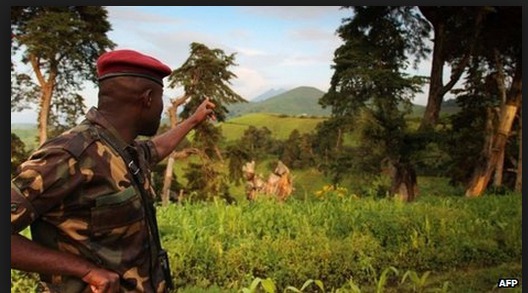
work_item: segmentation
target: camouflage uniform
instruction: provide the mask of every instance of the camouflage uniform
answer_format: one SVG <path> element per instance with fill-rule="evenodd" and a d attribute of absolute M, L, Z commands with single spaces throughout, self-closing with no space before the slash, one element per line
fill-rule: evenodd
<path fill-rule="evenodd" d="M 156 257 L 158 252 L 146 221 L 145 208 L 153 204 L 154 194 L 149 178 L 150 166 L 159 161 L 152 141 L 137 141 L 126 148 L 135 150 L 144 181 L 144 186 L 150 195 L 149 202 L 144 202 L 133 182 L 133 177 L 128 171 L 124 160 L 107 144 L 96 133 L 95 129 L 102 130 L 106 129 L 116 144 L 125 147 L 125 142 L 120 139 L 115 130 L 96 109 L 92 108 L 87 114 L 85 120 L 80 125 L 42 145 L 21 167 L 11 183 L 11 233 L 18 233 L 30 225 L 33 240 L 48 247 L 81 255 L 101 266 L 119 273 L 121 277 L 121 292 L 164 292 L 165 284 L 162 271 Z M 50 275 L 41 275 L 41 279 L 49 291 L 68 292 L 90 292 L 89 286 L 81 280 L 70 276 Z"/>

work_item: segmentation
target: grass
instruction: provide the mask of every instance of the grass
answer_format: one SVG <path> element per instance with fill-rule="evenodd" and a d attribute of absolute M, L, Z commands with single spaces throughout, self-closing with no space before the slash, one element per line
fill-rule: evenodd
<path fill-rule="evenodd" d="M 469 293 L 492 292 L 498 292 L 503 290 L 496 287 L 499 278 L 516 277 L 520 278 L 522 275 L 522 262 L 517 262 L 515 263 L 507 263 L 496 266 L 488 267 L 468 267 L 461 270 L 459 269 L 435 275 L 430 278 L 430 283 L 433 284 L 439 285 L 449 280 L 449 292 L 465 292 Z M 508 289 L 508 292 L 522 292 L 522 288 L 520 286 L 516 288 Z"/>
<path fill-rule="evenodd" d="M 291 132 L 296 128 L 301 134 L 310 132 L 314 130 L 317 124 L 325 120 L 327 118 L 295 117 L 275 114 L 259 113 L 254 113 L 231 119 L 218 125 L 222 128 L 222 132 L 227 141 L 232 141 L 241 137 L 246 129 L 250 126 L 254 126 L 258 128 L 266 127 L 271 131 L 272 135 L 275 139 L 280 139 L 284 140 L 288 138 Z"/>
<path fill-rule="evenodd" d="M 290 201 L 280 205 L 270 201 L 258 201 L 253 204 L 225 205 L 219 202 L 175 205 L 160 209 L 158 216 L 162 238 L 166 247 L 171 254 L 174 277 L 180 282 L 178 292 L 269 292 L 262 288 L 248 291 L 258 275 L 241 275 L 240 272 L 250 274 L 255 267 L 262 267 L 263 273 L 258 277 L 277 283 L 282 288 L 295 288 L 302 292 L 322 292 L 313 285 L 301 290 L 311 278 L 325 278 L 359 267 L 357 263 L 371 264 L 380 269 L 366 278 L 355 279 L 359 275 L 349 275 L 351 284 L 341 281 L 332 287 L 329 278 L 323 284 L 327 292 L 497 292 L 496 284 L 500 278 L 522 278 L 521 239 L 521 195 L 500 196 L 492 195 L 476 200 L 440 194 L 425 194 L 412 205 L 399 205 L 389 200 L 357 199 L 340 201 L 330 198 L 326 201 Z M 12 271 L 12 292 L 34 292 L 34 276 Z M 409 253 L 410 244 L 399 230 L 414 231 L 406 225 L 414 226 L 419 240 L 429 239 L 430 243 L 417 241 L 416 251 Z M 330 264 L 341 263 L 334 271 L 316 265 L 326 259 Z M 427 183 L 439 185 L 446 184 L 442 179 L 427 178 Z M 513 249 L 510 257 L 503 258 L 500 252 L 507 248 Z M 389 256 L 398 256 L 398 250 L 406 256 L 387 262 Z M 497 239 L 503 240 L 504 246 L 493 245 Z M 360 257 L 352 261 L 340 262 L 353 256 Z M 450 259 L 449 265 L 439 265 L 443 260 Z M 462 246 L 472 248 L 466 252 L 458 249 Z M 318 267 L 326 271 L 324 275 L 319 275 Z M 519 287 L 509 292 L 522 292 Z M 359 254 L 348 253 L 356 248 Z M 391 239 L 382 245 L 381 239 Z M 468 256 L 462 262 L 459 256 Z M 357 290 L 351 289 L 355 281 Z M 484 254 L 474 254 L 475 249 Z M 457 257 L 448 257 L 455 252 Z M 203 270 L 212 270 L 205 275 Z M 503 237 L 496 233 L 505 233 Z"/>

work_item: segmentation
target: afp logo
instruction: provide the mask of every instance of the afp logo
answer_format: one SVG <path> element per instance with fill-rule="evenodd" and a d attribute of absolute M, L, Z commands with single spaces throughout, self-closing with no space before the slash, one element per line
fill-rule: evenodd
<path fill-rule="evenodd" d="M 498 282 L 498 288 L 514 288 L 519 284 L 519 280 L 516 278 L 500 278 Z"/>

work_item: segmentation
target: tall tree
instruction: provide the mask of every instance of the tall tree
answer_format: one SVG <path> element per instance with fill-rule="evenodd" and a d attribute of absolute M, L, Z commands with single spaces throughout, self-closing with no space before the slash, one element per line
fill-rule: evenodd
<path fill-rule="evenodd" d="M 429 6 L 425 7 L 403 7 L 354 7 L 355 14 L 353 19 L 349 19 L 351 24 L 355 22 L 357 27 L 363 26 L 366 35 L 371 36 L 379 29 L 386 27 L 386 22 L 379 20 L 384 19 L 392 21 L 398 29 L 393 29 L 393 35 L 401 39 L 401 44 L 394 42 L 395 38 L 387 37 L 386 41 L 374 44 L 374 48 L 396 52 L 402 47 L 409 56 L 419 56 L 426 52 L 424 39 L 428 33 L 428 26 L 423 24 L 426 20 L 434 30 L 432 67 L 431 71 L 428 103 L 419 128 L 422 133 L 433 130 L 438 121 L 441 104 L 444 96 L 460 79 L 464 72 L 469 75 L 472 68 L 483 68 L 479 63 L 486 63 L 488 72 L 495 72 L 498 87 L 495 91 L 502 92 L 506 97 L 497 114 L 497 126 L 490 127 L 489 142 L 491 153 L 485 154 L 480 165 L 476 169 L 466 194 L 481 194 L 495 169 L 500 172 L 504 150 L 522 95 L 522 71 L 519 71 L 521 56 L 520 51 L 521 29 L 521 6 L 508 6 L 440 7 Z M 356 107 L 346 99 L 335 99 L 333 107 L 342 109 L 341 112 Z M 446 65 L 451 66 L 451 76 L 447 83 L 443 84 L 443 70 Z M 486 125 L 493 125 L 489 114 Z M 500 73 L 502 65 L 506 68 L 502 77 Z M 473 84 L 468 88 L 480 88 L 479 84 Z M 470 76 L 469 81 L 480 82 Z M 500 174 L 496 174 L 497 182 L 501 179 Z M 330 91 L 326 98 L 332 100 Z M 363 94 L 364 99 L 368 99 L 369 94 Z M 489 91 L 488 96 L 494 95 Z M 374 64 L 377 60 L 371 60 Z M 355 75 L 359 76 L 358 70 Z"/>
<path fill-rule="evenodd" d="M 228 111 L 226 106 L 233 103 L 246 102 L 248 101 L 231 89 L 231 80 L 237 77 L 229 68 L 237 65 L 235 62 L 235 54 L 226 55 L 224 51 L 220 49 L 211 49 L 204 45 L 199 43 L 193 42 L 190 46 L 190 55 L 184 63 L 169 76 L 169 87 L 183 86 L 185 95 L 189 97 L 189 102 L 185 104 L 181 116 L 186 119 L 202 101 L 206 96 L 217 105 L 214 110 L 217 121 L 225 121 Z"/>
<path fill-rule="evenodd" d="M 300 146 L 301 140 L 301 136 L 300 132 L 295 128 L 290 134 L 288 138 L 285 142 L 280 159 L 286 166 L 290 166 L 290 168 L 299 168 L 302 166 L 302 162 L 300 161 L 301 151 Z"/>
<path fill-rule="evenodd" d="M 229 67 L 238 65 L 235 62 L 235 54 L 226 55 L 224 51 L 220 49 L 211 49 L 204 45 L 199 43 L 194 42 L 190 44 L 191 49 L 190 55 L 184 63 L 169 76 L 169 87 L 183 86 L 184 90 L 184 95 L 188 100 L 181 113 L 182 118 L 187 118 L 205 98 L 209 98 L 216 106 L 214 110 L 214 114 L 217 121 L 221 122 L 225 121 L 228 110 L 226 106 L 233 103 L 244 102 L 248 102 L 234 91 L 230 87 L 232 79 L 237 77 L 229 68 Z M 204 147 L 204 151 L 210 153 L 212 148 L 216 155 L 220 155 L 216 145 L 219 141 L 221 135 L 215 134 L 218 139 L 213 140 L 212 137 L 207 137 L 199 133 L 206 133 L 213 134 L 215 131 L 211 129 L 212 123 L 202 123 L 196 130 L 195 143 L 200 144 Z"/>
<path fill-rule="evenodd" d="M 251 156 L 245 145 L 238 141 L 226 147 L 226 153 L 228 160 L 228 175 L 229 181 L 233 183 L 237 186 L 239 186 L 242 180 L 244 175 L 243 170 L 244 165 L 252 160 Z"/>
<path fill-rule="evenodd" d="M 405 174 L 415 174 L 409 161 L 408 140 L 405 135 L 405 127 L 404 114 L 399 107 L 409 104 L 415 94 L 423 83 L 421 78 L 409 76 L 402 72 L 409 66 L 408 53 L 414 53 L 420 56 L 426 51 L 420 40 L 427 34 L 427 29 L 415 8 L 411 7 L 353 7 L 354 17 L 346 20 L 338 29 L 338 33 L 345 43 L 335 51 L 334 70 L 329 91 L 321 99 L 319 103 L 332 108 L 332 117 L 346 118 L 351 126 L 358 115 L 363 115 L 366 122 L 363 133 L 362 143 L 376 144 L 383 158 L 379 160 L 378 165 L 386 161 L 397 170 L 392 175 L 393 187 L 391 191 L 399 194 L 406 200 L 413 200 L 415 196 L 416 178 Z M 406 24 L 402 25 L 404 19 Z"/>
<path fill-rule="evenodd" d="M 171 189 L 170 189 L 173 184 L 173 169 L 174 163 L 176 159 L 181 159 L 189 157 L 190 155 L 199 153 L 198 149 L 189 147 L 182 150 L 175 150 L 169 155 L 167 159 L 167 163 L 164 174 L 163 179 L 163 184 L 161 192 L 161 198 L 163 206 L 167 206 L 169 202 Z M 171 99 L 171 103 L 167 111 L 168 117 L 169 115 L 170 128 L 176 127 L 178 123 L 178 109 L 181 105 L 185 103 L 189 97 L 185 94 L 184 94 L 178 98 Z M 162 130 L 161 129 L 158 131 L 166 131 L 166 129 Z"/>
<path fill-rule="evenodd" d="M 441 107 L 444 97 L 454 86 L 459 80 L 467 66 L 472 55 L 477 45 L 479 36 L 482 30 L 482 22 L 485 16 L 490 10 L 488 7 L 458 7 L 420 6 L 419 8 L 421 13 L 430 23 L 433 28 L 433 48 L 428 98 L 426 106 L 420 126 L 420 130 L 432 129 L 437 124 Z M 444 69 L 448 63 L 451 67 L 451 74 L 448 82 L 444 84 Z"/>
<path fill-rule="evenodd" d="M 520 28 L 522 24 L 522 7 L 518 6 L 492 7 L 491 11 L 483 21 L 483 33 L 479 39 L 479 46 L 475 56 L 485 61 L 488 67 L 496 72 L 498 92 L 507 92 L 505 99 L 500 105 L 498 123 L 491 141 L 491 147 L 482 157 L 481 162 L 475 169 L 466 191 L 466 196 L 475 197 L 482 195 L 495 171 L 500 172 L 497 168 L 511 134 L 512 127 L 517 116 L 522 102 L 522 37 Z M 508 84 L 504 83 L 507 78 L 509 80 Z"/>
<path fill-rule="evenodd" d="M 203 44 L 193 42 L 190 46 L 190 55 L 184 63 L 169 76 L 169 87 L 183 86 L 184 94 L 172 102 L 172 107 L 169 111 L 172 127 L 176 127 L 177 107 L 184 104 L 181 114 L 182 119 L 188 118 L 205 98 L 209 98 L 215 105 L 214 114 L 217 121 L 225 121 L 228 110 L 226 106 L 232 103 L 247 101 L 230 88 L 231 80 L 237 76 L 228 68 L 235 65 L 235 54 L 226 55 L 222 49 L 211 49 Z M 210 158 L 213 154 L 222 159 L 221 154 L 217 146 L 222 136 L 220 130 L 209 123 L 203 123 L 195 129 L 194 142 L 195 152 L 202 152 L 202 158 Z M 166 169 L 161 202 L 168 203 L 168 191 L 172 180 L 174 159 L 177 155 L 174 151 L 169 157 Z M 219 176 L 219 172 L 208 172 L 211 170 L 204 168 L 191 168 L 189 176 L 195 176 L 196 172 L 205 171 L 210 179 Z M 198 188 L 194 184 L 193 189 Z"/>
<path fill-rule="evenodd" d="M 314 166 L 314 159 L 313 144 L 314 136 L 308 133 L 301 134 L 296 128 L 290 134 L 287 140 L 283 141 L 283 146 L 280 153 L 280 160 L 287 166 L 291 169 L 301 169 L 310 166 Z"/>
<path fill-rule="evenodd" d="M 317 158 L 315 161 L 316 167 L 321 171 L 331 171 L 332 162 L 336 160 L 342 150 L 343 140 L 344 142 L 343 132 L 347 131 L 351 131 L 351 125 L 350 120 L 353 118 L 338 115 L 334 115 L 332 118 L 319 123 L 316 127 L 313 140 L 312 149 L 314 154 Z"/>
<path fill-rule="evenodd" d="M 83 82 L 87 80 L 96 81 L 95 62 L 98 56 L 107 49 L 115 47 L 114 43 L 108 38 L 107 33 L 111 30 L 111 26 L 107 19 L 107 12 L 104 7 L 96 6 L 63 6 L 59 7 L 41 6 L 13 6 L 11 10 L 12 56 L 21 56 L 21 63 L 29 66 L 32 71 L 31 75 L 20 72 L 12 76 L 12 84 L 25 85 L 13 88 L 11 100 L 13 105 L 26 102 L 38 104 L 38 118 L 39 140 L 41 145 L 47 138 L 51 106 L 53 102 L 70 101 L 73 97 L 77 103 L 82 101 L 76 93 L 82 89 Z M 74 111 L 74 116 L 78 115 L 82 107 L 67 108 Z M 31 96 L 32 92 L 38 92 L 38 96 Z"/>
<path fill-rule="evenodd" d="M 456 97 L 456 102 L 460 110 L 449 117 L 450 129 L 445 131 L 444 141 L 442 145 L 450 156 L 450 161 L 446 175 L 450 177 L 450 183 L 454 185 L 459 185 L 467 186 L 476 165 L 482 152 L 486 152 L 491 146 L 491 140 L 493 133 L 495 111 L 492 110 L 497 107 L 497 96 L 490 92 L 494 83 L 492 78 L 484 72 L 482 68 L 476 64 L 472 64 L 468 69 L 466 73 L 464 89 L 455 91 Z"/>
<path fill-rule="evenodd" d="M 272 136 L 272 132 L 268 128 L 264 126 L 260 128 L 250 125 L 244 132 L 241 138 L 239 143 L 244 146 L 252 160 L 258 161 L 264 158 L 268 153 L 273 152 L 274 145 L 276 144 Z"/>
<path fill-rule="evenodd" d="M 475 169 L 472 177 L 466 190 L 466 196 L 473 197 L 481 196 L 484 191 L 487 187 L 491 177 L 496 169 L 498 163 L 505 149 L 511 130 L 515 118 L 522 102 L 522 71 L 520 63 L 517 67 L 513 80 L 511 88 L 508 94 L 507 102 L 501 107 L 498 126 L 491 140 L 491 145 L 481 158 L 481 164 L 478 164 Z"/>
<path fill-rule="evenodd" d="M 515 191 L 521 193 L 522 191 L 522 109 L 520 109 L 519 112 L 519 120 L 518 139 L 519 151 L 517 162 L 517 168 L 515 184 Z"/>

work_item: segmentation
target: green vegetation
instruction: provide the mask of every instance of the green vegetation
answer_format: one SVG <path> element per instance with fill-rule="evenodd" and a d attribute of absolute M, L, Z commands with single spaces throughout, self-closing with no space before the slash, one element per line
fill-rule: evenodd
<path fill-rule="evenodd" d="M 158 208 L 160 231 L 164 245 L 169 251 L 174 280 L 179 292 L 259 292 L 284 292 L 289 291 L 322 292 L 321 286 L 328 292 L 432 292 L 487 292 L 492 291 L 500 277 L 521 277 L 522 241 L 522 198 L 520 194 L 492 195 L 473 199 L 462 197 L 425 195 L 410 205 L 388 199 L 366 198 L 326 188 L 319 191 L 317 197 L 310 200 L 289 200 L 285 204 L 264 198 L 254 202 L 242 201 L 236 204 L 227 204 L 222 201 L 174 204 Z M 35 285 L 23 274 L 17 273 L 12 276 L 12 280 L 18 287 L 11 292 L 26 292 Z"/>
<path fill-rule="evenodd" d="M 242 202 L 236 205 L 227 205 L 220 201 L 210 204 L 182 204 L 160 209 L 160 225 L 163 241 L 171 253 L 176 282 L 180 286 L 206 286 L 214 284 L 227 289 L 246 287 L 255 278 L 272 279 L 280 292 L 288 286 L 299 286 L 308 280 L 321 280 L 327 290 L 341 288 L 350 280 L 367 292 L 378 284 L 385 268 L 394 267 L 399 271 L 397 280 L 401 280 L 405 271 L 412 271 L 422 278 L 425 272 L 430 272 L 423 285 L 430 289 L 442 287 L 447 280 L 451 283 L 450 292 L 483 292 L 492 289 L 498 278 L 502 277 L 507 264 L 514 264 L 513 276 L 520 276 L 522 249 L 521 230 L 522 213 L 520 195 L 492 196 L 477 199 L 424 197 L 413 204 L 404 204 L 385 199 L 357 198 L 346 194 L 342 197 L 331 191 L 325 193 L 320 200 L 291 201 L 283 205 L 266 199 L 254 203 Z M 385 287 L 397 289 L 400 285 L 388 275 Z M 481 267 L 493 268 L 486 277 Z M 452 271 L 459 271 L 462 275 L 455 276 Z"/>
<path fill-rule="evenodd" d="M 246 129 L 250 126 L 254 126 L 258 128 L 265 127 L 271 131 L 273 138 L 282 140 L 287 139 L 291 132 L 296 129 L 301 133 L 307 133 L 313 131 L 318 123 L 326 119 L 322 117 L 301 117 L 276 114 L 262 113 L 253 113 L 238 117 L 232 118 L 225 122 L 220 124 L 223 134 L 227 141 L 232 141 L 241 137 Z"/>
<path fill-rule="evenodd" d="M 33 124 L 12 124 L 11 127 L 11 132 L 15 134 L 21 139 L 25 146 L 26 151 L 30 151 L 35 149 L 38 145 L 38 143 L 37 126 Z"/>

